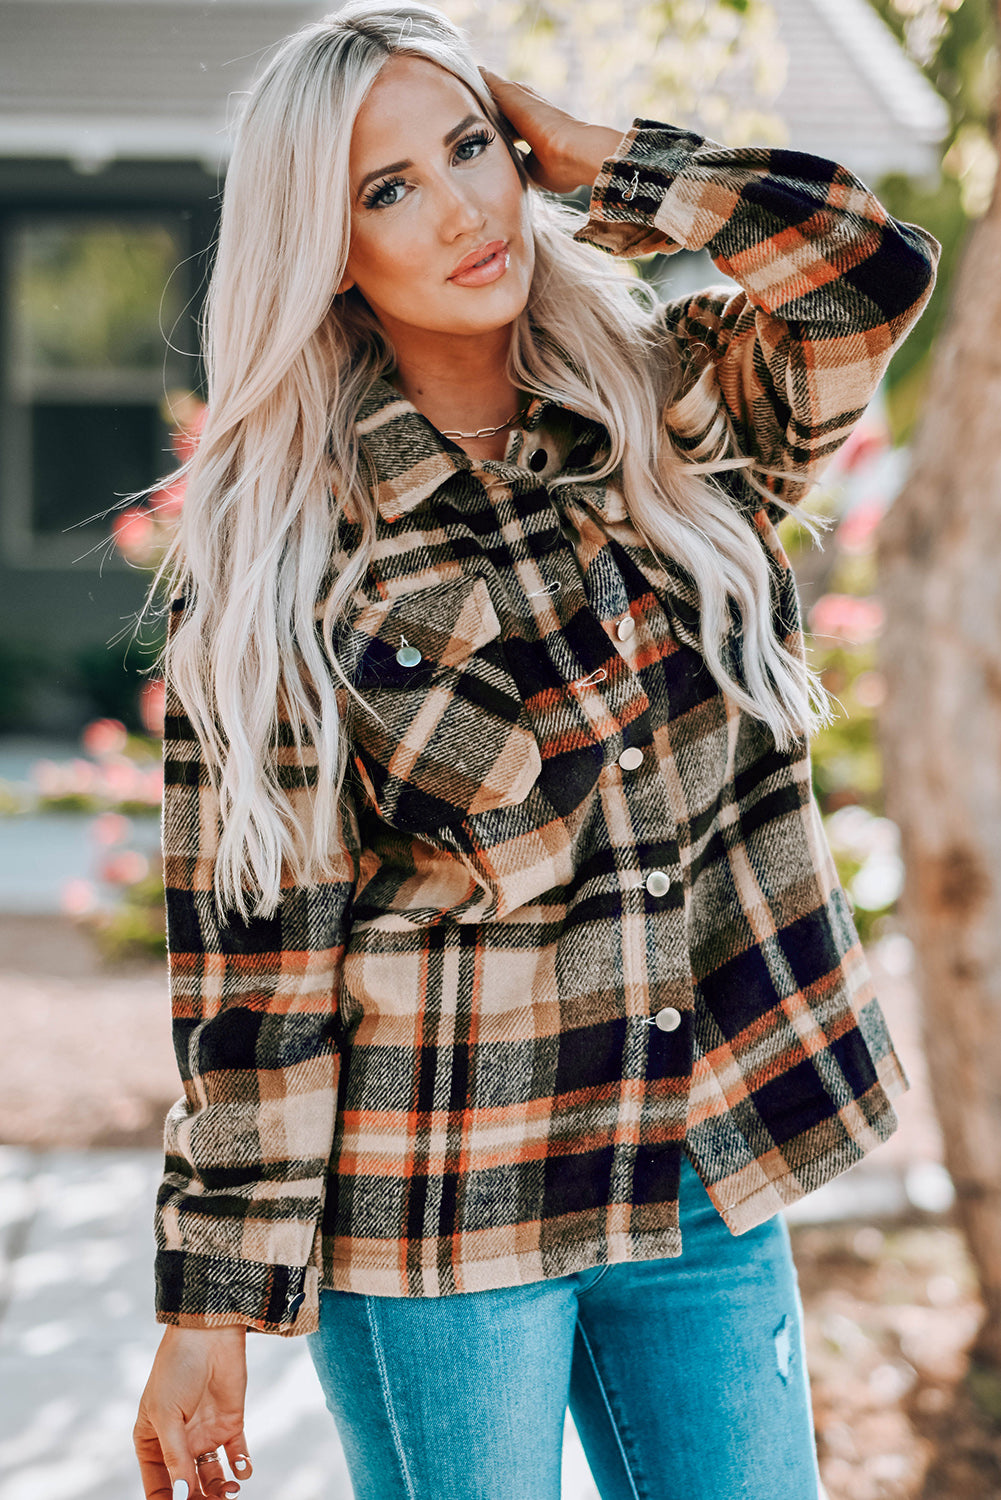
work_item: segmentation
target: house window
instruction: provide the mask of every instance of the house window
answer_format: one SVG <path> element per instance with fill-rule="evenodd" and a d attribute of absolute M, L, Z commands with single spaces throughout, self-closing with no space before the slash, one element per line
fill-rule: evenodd
<path fill-rule="evenodd" d="M 9 563 L 27 566 L 102 565 L 108 560 L 109 510 L 124 495 L 147 486 L 173 467 L 164 397 L 168 390 L 192 386 L 196 364 L 185 314 L 189 296 L 187 228 L 179 213 L 22 213 L 8 222 L 7 267 L 9 316 L 5 365 L 5 454 L 2 473 L 5 557 Z"/>

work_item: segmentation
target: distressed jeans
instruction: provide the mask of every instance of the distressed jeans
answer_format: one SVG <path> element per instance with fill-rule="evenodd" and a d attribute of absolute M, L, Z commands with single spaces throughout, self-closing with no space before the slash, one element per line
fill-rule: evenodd
<path fill-rule="evenodd" d="M 684 1154 L 680 1187 L 682 1256 L 608 1266 L 521 1286 L 427 1298 L 401 1298 L 322 1290 L 319 1330 L 308 1337 L 309 1348 L 346 1454 L 356 1500 L 559 1500 L 564 1419 L 568 1404 L 602 1500 L 811 1500 L 821 1494 L 802 1329 L 802 1306 L 787 1225 L 780 1214 L 740 1236 L 732 1236 Z"/>

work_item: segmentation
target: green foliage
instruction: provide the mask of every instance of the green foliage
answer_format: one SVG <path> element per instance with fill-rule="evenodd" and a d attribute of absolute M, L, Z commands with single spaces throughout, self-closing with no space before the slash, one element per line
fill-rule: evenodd
<path fill-rule="evenodd" d="M 862 549 L 842 547 L 838 529 L 825 537 L 824 548 L 833 560 L 823 582 L 823 593 L 803 620 L 808 661 L 840 708 L 834 721 L 817 731 L 811 742 L 812 785 L 822 814 L 838 877 L 852 904 L 855 924 L 863 942 L 875 939 L 894 910 L 897 896 L 891 879 L 871 880 L 872 862 L 882 860 L 895 832 L 884 816 L 883 773 L 876 716 L 883 681 L 877 665 L 877 629 L 853 631 L 850 625 L 821 626 L 823 634 L 814 625 L 826 601 L 841 599 L 858 609 L 862 626 L 873 606 L 877 580 L 873 533 Z M 798 561 L 809 556 L 812 543 L 808 533 L 795 516 L 785 519 L 777 530 L 795 572 Z M 820 487 L 805 503 L 809 513 L 839 513 L 842 504 L 833 489 Z M 851 812 L 848 826 L 842 821 Z"/>
<path fill-rule="evenodd" d="M 90 221 L 60 220 L 26 226 L 15 238 L 14 255 L 18 294 L 15 304 L 24 356 L 34 368 L 83 369 L 160 368 L 163 358 L 162 326 L 171 327 L 182 311 L 179 280 L 171 277 L 183 251 L 165 224 L 95 219 Z"/>
<path fill-rule="evenodd" d="M 972 1360 L 966 1374 L 966 1386 L 980 1411 L 990 1422 L 995 1429 L 1001 1432 L 1001 1373 L 995 1368 L 978 1360 Z"/>
<path fill-rule="evenodd" d="M 935 342 L 947 316 L 951 284 L 972 222 L 986 210 L 997 166 L 992 129 L 1001 76 L 994 0 L 869 0 L 949 107 L 950 125 L 942 146 L 942 172 L 937 182 L 918 182 L 897 174 L 881 178 L 873 187 L 894 217 L 927 227 L 944 246 L 936 288 L 924 314 L 892 361 L 885 383 L 891 429 L 896 443 L 908 442 L 921 408 Z"/>
<path fill-rule="evenodd" d="M 111 961 L 125 961 L 137 958 L 165 956 L 166 950 L 165 896 L 162 869 L 158 860 L 146 878 L 124 888 L 119 902 L 113 907 L 87 918 L 87 925 L 103 955 Z"/>
<path fill-rule="evenodd" d="M 137 695 L 145 678 L 135 652 L 113 650 L 101 644 L 80 649 L 73 658 L 74 676 L 81 692 L 85 698 L 89 717 L 106 717 L 120 720 L 132 731 L 141 733 L 142 727 Z"/>
<path fill-rule="evenodd" d="M 497 71 L 528 84 L 572 111 L 586 111 L 589 119 L 624 126 L 636 115 L 687 122 L 697 110 L 718 136 L 736 144 L 784 140 L 784 126 L 769 108 L 769 99 L 782 83 L 782 52 L 776 45 L 776 25 L 771 0 L 650 0 L 630 6 L 625 24 L 622 9 L 606 0 L 492 0 L 489 9 L 489 44 Z M 482 0 L 441 0 L 443 10 L 472 36 L 474 46 L 486 38 L 487 25 Z M 734 101 L 743 91 L 731 86 L 736 78 L 749 72 L 755 80 L 760 101 L 752 108 L 738 107 Z"/>

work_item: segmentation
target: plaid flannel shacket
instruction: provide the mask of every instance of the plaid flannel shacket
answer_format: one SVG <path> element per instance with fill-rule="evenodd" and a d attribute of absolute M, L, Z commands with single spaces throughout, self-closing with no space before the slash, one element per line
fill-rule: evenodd
<path fill-rule="evenodd" d="M 379 479 L 377 550 L 342 641 L 357 687 L 380 717 L 351 711 L 352 762 L 339 833 L 344 868 L 317 889 L 288 887 L 273 919 L 217 923 L 210 892 L 219 810 L 195 737 L 168 682 L 163 829 L 174 1038 L 185 1094 L 168 1114 L 156 1216 L 158 1321 L 300 1334 L 316 1329 L 320 1286 L 384 1295 L 431 1296 L 526 1283 L 609 1262 L 681 1255 L 677 1182 L 685 1150 L 732 1233 L 741 1234 L 856 1163 L 897 1128 L 891 1100 L 906 1088 L 812 792 L 808 742 L 782 754 L 767 728 L 726 701 L 700 655 L 698 592 L 682 568 L 657 562 L 630 526 L 620 488 L 585 478 L 608 434 L 572 409 L 535 398 L 503 461 L 471 460 L 381 379 L 370 389 L 358 427 Z M 740 448 L 789 476 L 765 482 L 786 500 L 800 500 L 857 421 L 933 288 L 940 245 L 925 229 L 897 221 L 844 166 L 789 150 L 729 147 L 662 123 L 638 118 L 600 171 L 580 238 L 622 255 L 704 248 L 738 287 L 713 287 L 662 306 L 663 350 L 682 357 L 685 390 L 712 365 L 714 386 Z M 770 568 L 777 620 L 789 645 L 804 652 L 797 586 L 774 527 L 783 515 L 734 472 L 724 482 Z M 585 477 L 551 491 L 546 482 L 567 472 Z"/>

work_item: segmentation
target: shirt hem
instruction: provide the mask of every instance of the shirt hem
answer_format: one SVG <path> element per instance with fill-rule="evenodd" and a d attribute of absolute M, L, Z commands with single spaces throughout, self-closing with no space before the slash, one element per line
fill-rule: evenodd
<path fill-rule="evenodd" d="M 740 1172 L 742 1180 L 754 1175 L 760 1178 L 750 1190 L 731 1200 L 726 1193 L 726 1183 L 715 1184 L 709 1191 L 721 1215 L 734 1235 L 739 1237 L 854 1167 L 871 1151 L 894 1133 L 899 1123 L 895 1110 L 888 1104 L 867 1125 L 867 1141 L 861 1147 L 858 1139 L 847 1138 L 835 1149 L 821 1154 L 800 1165 L 773 1176 L 765 1176 L 765 1163 L 757 1162 Z M 906 1084 L 891 1080 L 883 1092 L 888 1096 L 905 1091 Z"/>
<path fill-rule="evenodd" d="M 681 1256 L 681 1229 L 668 1227 L 661 1230 L 623 1235 L 611 1249 L 591 1243 L 569 1247 L 544 1265 L 537 1250 L 486 1259 L 451 1269 L 447 1284 L 434 1266 L 401 1276 L 400 1265 L 375 1258 L 360 1267 L 355 1253 L 350 1260 L 327 1259 L 320 1284 L 320 1291 L 344 1291 L 383 1297 L 430 1297 L 509 1288 L 552 1280 L 609 1265 Z M 422 1282 L 420 1291 L 412 1290 L 415 1276 Z"/>

